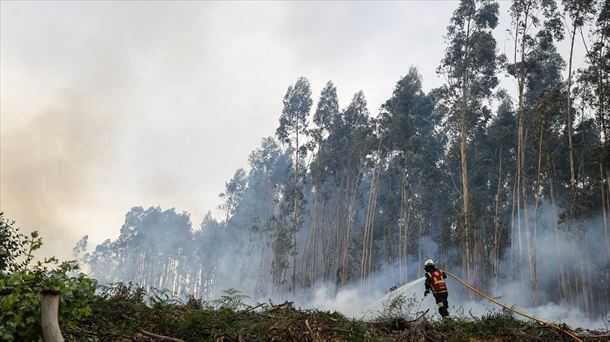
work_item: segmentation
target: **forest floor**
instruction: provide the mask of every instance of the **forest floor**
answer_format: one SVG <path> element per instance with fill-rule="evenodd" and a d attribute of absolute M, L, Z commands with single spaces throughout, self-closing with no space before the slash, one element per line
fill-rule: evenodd
<path fill-rule="evenodd" d="M 432 320 L 426 312 L 411 320 L 400 317 L 382 316 L 374 320 L 366 321 L 348 318 L 337 312 L 296 309 L 291 301 L 276 305 L 262 304 L 254 306 L 243 306 L 237 298 L 225 297 L 225 301 L 214 307 L 200 300 L 191 299 L 186 302 L 179 302 L 160 296 L 155 300 L 144 303 L 142 294 L 132 291 L 123 291 L 100 297 L 92 304 L 92 315 L 70 327 L 62 327 L 66 341 L 304 341 L 574 341 L 562 333 L 535 323 L 525 322 L 504 313 L 497 313 L 479 318 L 455 318 L 447 322 Z M 607 332 L 578 329 L 573 332 L 585 341 L 610 341 Z"/>

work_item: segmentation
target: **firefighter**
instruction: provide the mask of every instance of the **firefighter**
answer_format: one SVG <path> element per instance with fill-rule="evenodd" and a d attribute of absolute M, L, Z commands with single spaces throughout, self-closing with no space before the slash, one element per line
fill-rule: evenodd
<path fill-rule="evenodd" d="M 424 263 L 425 277 L 425 288 L 424 296 L 427 296 L 431 291 L 435 299 L 439 313 L 444 318 L 448 318 L 449 314 L 448 309 L 448 289 L 445 280 L 448 276 L 441 270 L 436 268 L 433 260 L 429 259 Z"/>

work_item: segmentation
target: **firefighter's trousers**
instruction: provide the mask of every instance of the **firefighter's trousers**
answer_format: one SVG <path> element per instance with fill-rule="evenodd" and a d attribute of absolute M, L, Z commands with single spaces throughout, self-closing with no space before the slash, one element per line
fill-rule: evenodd
<path fill-rule="evenodd" d="M 439 313 L 442 317 L 445 317 L 449 315 L 448 308 L 448 293 L 446 290 L 445 292 L 437 293 L 433 293 L 433 295 L 435 299 Z"/>

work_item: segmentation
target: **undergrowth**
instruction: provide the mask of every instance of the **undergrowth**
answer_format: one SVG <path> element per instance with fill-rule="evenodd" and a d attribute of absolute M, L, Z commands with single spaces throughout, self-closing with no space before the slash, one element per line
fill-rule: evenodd
<path fill-rule="evenodd" d="M 86 319 L 82 319 L 76 325 L 65 330 L 66 341 L 133 341 L 135 333 L 142 329 L 157 334 L 189 341 L 570 341 L 565 335 L 536 324 L 522 321 L 504 312 L 495 313 L 480 317 L 462 317 L 447 321 L 432 320 L 425 314 L 409 320 L 399 315 L 387 315 L 382 319 L 367 321 L 349 318 L 338 312 L 296 309 L 291 301 L 279 304 L 262 303 L 252 306 L 244 303 L 245 296 L 233 289 L 227 290 L 218 300 L 206 301 L 192 297 L 182 300 L 169 295 L 160 296 L 158 290 L 148 294 L 142 288 L 129 284 L 118 283 L 104 289 L 92 304 L 92 314 Z M 407 305 L 405 300 L 400 300 L 388 312 Z M 152 341 L 140 336 L 136 341 Z"/>

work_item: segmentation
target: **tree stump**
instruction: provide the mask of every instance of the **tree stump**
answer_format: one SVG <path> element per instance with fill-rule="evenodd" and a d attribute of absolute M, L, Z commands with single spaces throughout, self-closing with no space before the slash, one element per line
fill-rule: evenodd
<path fill-rule="evenodd" d="M 55 290 L 42 290 L 41 315 L 41 324 L 43 336 L 45 342 L 65 342 L 61 332 L 58 321 L 58 311 L 60 296 L 60 292 Z"/>

